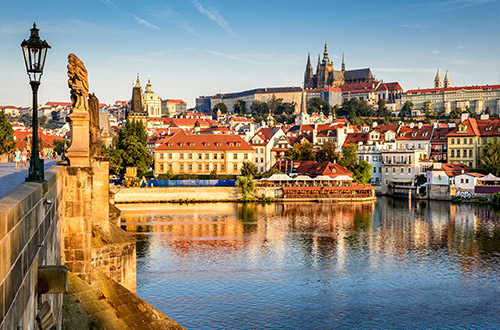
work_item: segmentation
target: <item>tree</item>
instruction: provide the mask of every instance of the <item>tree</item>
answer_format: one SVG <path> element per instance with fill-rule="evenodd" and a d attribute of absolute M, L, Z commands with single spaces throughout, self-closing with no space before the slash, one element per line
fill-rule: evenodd
<path fill-rule="evenodd" d="M 481 159 L 481 164 L 490 172 L 496 176 L 500 176 L 500 142 L 496 139 L 489 142 L 484 149 L 483 155 Z"/>
<path fill-rule="evenodd" d="M 290 149 L 289 154 L 289 159 L 298 161 L 305 160 L 314 160 L 315 156 L 313 152 L 313 147 L 311 143 L 307 142 L 303 143 L 295 143 L 292 149 Z"/>
<path fill-rule="evenodd" d="M 103 145 L 101 149 L 101 155 L 107 157 L 109 160 L 109 168 L 110 172 L 117 175 L 121 175 L 124 171 L 122 155 L 123 151 L 119 149 L 108 148 L 103 143 Z"/>
<path fill-rule="evenodd" d="M 412 111 L 414 107 L 414 104 L 410 101 L 406 101 L 402 108 L 400 112 L 400 116 L 401 118 L 406 117 L 411 117 L 412 115 Z"/>
<path fill-rule="evenodd" d="M 246 102 L 240 99 L 237 99 L 234 104 L 233 107 L 234 112 L 238 114 L 244 114 L 246 111 Z"/>
<path fill-rule="evenodd" d="M 54 146 L 54 152 L 56 152 L 56 154 L 61 155 L 64 153 L 68 145 L 68 141 L 66 139 L 62 138 L 54 138 L 53 142 Z"/>
<path fill-rule="evenodd" d="M 280 106 L 282 105 L 283 101 L 283 99 L 281 98 L 276 98 L 274 94 L 273 94 L 271 98 L 267 102 L 270 113 L 275 114 Z"/>
<path fill-rule="evenodd" d="M 432 107 L 432 102 L 428 101 L 424 102 L 424 107 L 423 109 L 426 116 L 431 116 L 433 114 Z"/>
<path fill-rule="evenodd" d="M 126 167 L 137 167 L 138 176 L 143 176 L 148 172 L 153 162 L 152 154 L 146 149 L 148 138 L 144 125 L 141 121 L 131 120 L 127 120 L 125 125 L 116 138 L 116 149 L 103 148 L 102 154 L 110 158 L 110 169 L 116 174 L 123 174 Z"/>
<path fill-rule="evenodd" d="M 364 160 L 360 160 L 358 164 L 355 167 L 353 173 L 353 180 L 361 184 L 365 184 L 369 182 L 371 177 L 371 170 L 373 166 L 366 161 Z"/>
<path fill-rule="evenodd" d="M 390 116 L 391 114 L 391 112 L 387 109 L 386 104 L 387 104 L 385 100 L 384 99 L 380 99 L 378 103 L 378 108 L 377 113 L 378 117 L 384 118 Z"/>
<path fill-rule="evenodd" d="M 489 115 L 490 117 L 491 115 L 491 111 L 489 107 L 490 106 L 488 106 L 485 111 L 485 114 Z"/>
<path fill-rule="evenodd" d="M 318 97 L 314 97 L 316 98 L 311 98 L 308 102 L 308 107 L 307 111 L 309 114 L 322 112 L 327 116 L 329 116 L 330 112 L 330 107 L 328 103 L 322 99 Z"/>
<path fill-rule="evenodd" d="M 357 145 L 352 144 L 344 148 L 343 147 L 342 157 L 339 161 L 339 164 L 345 167 L 351 171 L 353 171 L 356 166 L 358 157 L 357 153 L 358 149 Z"/>
<path fill-rule="evenodd" d="M 209 177 L 209 179 L 215 180 L 219 178 L 217 173 L 216 169 L 214 169 L 210 172 Z"/>
<path fill-rule="evenodd" d="M 252 113 L 254 114 L 261 115 L 268 114 L 269 112 L 269 107 L 267 103 L 266 102 L 255 100 L 257 101 L 253 101 L 250 107 Z"/>
<path fill-rule="evenodd" d="M 339 152 L 337 152 L 335 143 L 331 142 L 332 141 L 328 141 L 326 142 L 325 142 L 317 153 L 316 156 L 317 161 L 322 162 L 328 161 L 329 162 L 339 162 L 341 156 Z"/>
<path fill-rule="evenodd" d="M 0 113 L 0 154 L 6 154 L 12 152 L 15 147 L 16 143 L 13 137 L 14 130 L 13 130 L 12 126 L 8 121 L 8 119 L 3 110 Z"/>
<path fill-rule="evenodd" d="M 255 174 L 256 176 L 258 170 L 256 166 L 256 165 L 251 162 L 243 162 L 241 169 L 241 174 L 242 176 L 255 177 Z"/>
<path fill-rule="evenodd" d="M 227 113 L 228 110 L 226 105 L 222 102 L 219 102 L 221 103 L 217 103 L 213 108 L 213 111 L 216 112 L 220 111 L 223 114 Z"/>
<path fill-rule="evenodd" d="M 256 190 L 255 182 L 253 178 L 254 177 L 247 176 L 238 176 L 237 179 L 237 185 L 239 188 L 242 195 L 242 199 L 245 200 L 249 200 L 252 193 L 253 194 Z"/>
<path fill-rule="evenodd" d="M 262 178 L 268 178 L 274 174 L 281 174 L 282 172 L 275 167 L 271 167 L 270 169 L 262 174 Z"/>
<path fill-rule="evenodd" d="M 456 107 L 452 110 L 451 110 L 450 114 L 450 118 L 460 118 L 462 113 L 462 111 L 460 107 Z"/>

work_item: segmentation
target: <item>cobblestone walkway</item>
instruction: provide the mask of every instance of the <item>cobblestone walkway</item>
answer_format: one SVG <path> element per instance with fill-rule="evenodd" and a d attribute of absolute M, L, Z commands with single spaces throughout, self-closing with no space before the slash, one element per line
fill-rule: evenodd
<path fill-rule="evenodd" d="M 15 163 L 0 163 L 0 198 L 6 193 L 17 186 L 25 181 L 25 179 L 28 175 L 28 166 L 23 169 L 22 166 L 18 169 L 15 169 Z M 46 159 L 44 163 L 46 170 L 52 166 L 56 164 L 56 160 L 48 160 Z"/>

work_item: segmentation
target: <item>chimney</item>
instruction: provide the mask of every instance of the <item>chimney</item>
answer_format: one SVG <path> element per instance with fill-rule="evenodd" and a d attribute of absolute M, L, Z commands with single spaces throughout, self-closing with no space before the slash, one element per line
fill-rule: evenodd
<path fill-rule="evenodd" d="M 488 120 L 489 119 L 489 115 L 487 114 L 483 114 L 480 116 L 480 120 Z"/>
<path fill-rule="evenodd" d="M 468 119 L 469 114 L 467 113 L 462 113 L 461 116 L 461 122 L 462 122 Z"/>

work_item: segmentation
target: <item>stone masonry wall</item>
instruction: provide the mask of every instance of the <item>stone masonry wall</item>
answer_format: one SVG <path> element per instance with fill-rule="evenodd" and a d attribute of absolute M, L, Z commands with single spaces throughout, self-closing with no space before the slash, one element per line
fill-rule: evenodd
<path fill-rule="evenodd" d="M 171 202 L 183 200 L 190 201 L 233 201 L 239 198 L 238 188 L 234 187 L 155 187 L 151 188 L 127 188 L 119 190 L 115 195 L 115 203 L 137 203 L 160 202 Z"/>
<path fill-rule="evenodd" d="M 63 263 L 67 266 L 69 270 L 87 282 L 91 284 L 91 240 L 92 218 L 92 186 L 93 182 L 92 177 L 93 172 L 91 167 L 64 167 L 64 191 L 62 219 L 62 232 L 63 238 L 62 245 Z"/>
<path fill-rule="evenodd" d="M 38 267 L 42 265 L 61 265 L 60 239 L 61 235 L 59 217 L 61 212 L 63 183 L 62 178 L 63 170 L 59 167 L 53 167 L 45 172 L 46 182 L 42 183 L 24 183 L 7 193 L 0 201 L 0 330 L 33 329 L 38 308 L 38 304 L 46 301 L 50 304 L 58 330 L 62 327 L 62 294 L 41 295 L 38 299 L 37 288 Z"/>

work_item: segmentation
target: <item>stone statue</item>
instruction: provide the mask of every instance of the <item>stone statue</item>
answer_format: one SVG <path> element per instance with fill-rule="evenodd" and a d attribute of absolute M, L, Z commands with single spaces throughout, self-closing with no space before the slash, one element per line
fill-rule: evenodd
<path fill-rule="evenodd" d="M 93 93 L 89 95 L 88 104 L 89 102 L 90 123 L 89 127 L 90 133 L 90 157 L 96 157 L 101 156 L 101 137 L 99 123 L 99 102 L 96 96 Z"/>
<path fill-rule="evenodd" d="M 83 62 L 74 54 L 72 53 L 68 55 L 68 85 L 71 90 L 72 112 L 83 112 L 88 111 L 88 95 L 89 89 L 87 75 L 87 71 Z"/>

